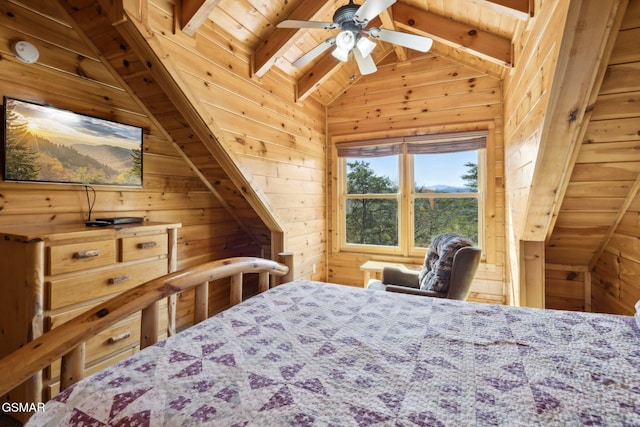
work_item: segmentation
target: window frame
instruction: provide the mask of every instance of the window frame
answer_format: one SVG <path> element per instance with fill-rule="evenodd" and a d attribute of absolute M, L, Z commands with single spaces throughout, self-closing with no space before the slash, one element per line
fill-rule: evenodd
<path fill-rule="evenodd" d="M 398 193 L 366 194 L 347 194 L 347 160 L 362 157 L 352 156 L 337 156 L 338 205 L 337 214 L 337 220 L 339 247 L 339 251 L 404 256 L 424 256 L 425 247 L 415 246 L 415 200 L 426 198 L 476 198 L 478 205 L 478 245 L 484 248 L 485 210 L 485 195 L 487 190 L 486 171 L 487 166 L 486 159 L 487 146 L 464 151 L 477 151 L 478 183 L 478 190 L 474 193 L 438 193 L 432 194 L 416 193 L 414 182 L 414 154 L 408 153 L 407 144 L 403 144 L 399 152 L 388 154 L 398 156 Z M 347 199 L 382 199 L 397 200 L 398 206 L 398 246 L 387 246 L 346 243 L 346 209 Z"/>
<path fill-rule="evenodd" d="M 387 193 L 347 194 L 347 157 L 338 157 L 340 190 L 339 214 L 340 244 L 341 250 L 355 252 L 362 252 L 401 255 L 404 253 L 402 249 L 407 244 L 404 242 L 406 239 L 402 232 L 401 224 L 406 210 L 403 194 L 404 182 L 405 178 L 402 169 L 402 153 L 389 155 L 398 155 L 398 192 L 394 193 Z M 398 207 L 398 246 L 390 246 L 346 243 L 346 211 L 347 199 L 375 199 L 396 200 Z"/>
<path fill-rule="evenodd" d="M 407 160 L 408 166 L 405 172 L 410 175 L 407 179 L 411 184 L 408 189 L 407 195 L 409 199 L 407 236 L 410 236 L 407 254 L 413 256 L 418 255 L 422 255 L 427 247 L 415 246 L 415 200 L 418 199 L 473 198 L 477 199 L 478 221 L 478 245 L 484 248 L 485 200 L 484 195 L 486 191 L 486 147 L 481 149 L 476 149 L 477 153 L 477 161 L 478 187 L 477 192 L 455 193 L 416 193 L 413 183 L 415 182 L 414 175 L 415 167 L 413 154 L 407 154 L 408 158 Z"/>

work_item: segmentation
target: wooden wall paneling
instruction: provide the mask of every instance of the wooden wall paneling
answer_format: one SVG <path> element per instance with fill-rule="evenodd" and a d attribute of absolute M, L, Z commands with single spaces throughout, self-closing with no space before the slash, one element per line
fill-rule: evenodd
<path fill-rule="evenodd" d="M 86 34 L 75 32 L 80 28 L 56 2 L 26 0 L 19 3 L 3 3 L 0 19 L 0 53 L 3 59 L 0 63 L 0 94 L 50 104 L 61 108 L 144 127 L 145 136 L 144 189 L 129 189 L 98 187 L 94 216 L 142 216 L 151 221 L 175 221 L 184 223 L 178 237 L 178 262 L 182 266 L 224 257 L 225 253 L 255 255 L 261 249 L 238 242 L 251 241 L 220 204 L 183 158 L 138 99 L 129 94 L 125 79 L 139 86 L 147 83 L 142 75 L 148 72 L 144 63 L 125 46 L 110 24 L 102 25 L 104 17 L 95 2 L 64 4 L 66 9 L 84 21 L 82 27 L 90 33 L 94 42 L 104 49 L 104 54 L 96 50 Z M 6 226 L 18 223 L 74 223 L 86 220 L 87 204 L 84 189 L 80 186 L 3 183 L 0 189 L 4 203 L 0 212 L 0 224 Z M 183 130 L 186 122 L 179 119 L 171 109 L 171 103 L 146 86 L 140 93 L 149 106 L 159 112 L 168 124 L 181 132 L 179 136 L 188 139 L 189 132 Z M 22 35 L 40 48 L 41 55 L 39 63 L 28 65 L 18 62 L 8 50 L 8 38 Z M 100 62 L 111 57 L 112 64 Z M 49 10 L 57 12 L 54 17 Z M 120 77 L 114 70 L 122 72 Z"/>
<path fill-rule="evenodd" d="M 621 87 L 627 90 L 636 92 L 640 90 L 640 85 L 638 82 L 637 76 L 640 69 L 640 63 L 636 57 L 635 62 L 610 65 L 602 85 L 600 93 L 602 95 L 614 93 L 620 91 Z"/>
<path fill-rule="evenodd" d="M 635 312 L 628 310 L 617 298 L 613 297 L 611 293 L 606 290 L 614 284 L 605 277 L 594 274 L 594 277 L 592 289 L 592 299 L 593 303 L 592 308 L 593 312 L 610 313 L 616 313 L 624 315 L 631 315 Z"/>
<path fill-rule="evenodd" d="M 622 251 L 629 253 L 630 238 L 620 237 L 615 234 L 612 243 L 602 254 L 592 273 L 592 310 L 598 312 L 613 313 L 627 315 L 631 315 L 635 313 L 634 304 L 640 297 L 640 290 L 635 279 L 637 275 L 639 260 L 631 260 L 621 255 Z"/>
<path fill-rule="evenodd" d="M 361 87 L 357 86 L 331 105 L 331 115 L 341 116 L 343 112 L 348 112 L 352 110 L 360 110 L 365 101 L 370 108 L 384 106 L 389 102 L 389 97 L 393 97 L 396 101 L 405 102 L 409 104 L 411 100 L 417 100 L 426 104 L 430 98 L 442 98 L 442 94 L 452 95 L 467 94 L 482 91 L 489 91 L 501 88 L 500 82 L 492 78 L 482 77 L 476 72 L 470 72 L 464 73 L 462 67 L 456 67 L 443 70 L 444 75 L 443 80 L 452 73 L 464 76 L 460 79 L 449 78 L 449 81 L 431 81 L 427 75 L 423 77 L 416 73 L 417 79 L 404 78 L 402 80 L 408 89 L 394 93 L 396 91 L 388 91 L 388 85 L 383 81 Z M 429 81 L 417 87 L 415 80 Z"/>
<path fill-rule="evenodd" d="M 241 72 L 247 62 L 240 59 L 235 51 L 231 52 L 220 45 L 221 41 L 212 35 L 208 38 L 199 38 L 197 45 L 191 48 L 182 44 L 182 38 L 177 34 L 163 46 L 179 66 L 183 77 L 189 86 L 201 88 L 199 94 L 205 103 L 218 106 L 223 110 L 238 113 L 242 112 L 246 120 L 256 120 L 267 114 L 274 114 L 274 126 L 288 126 L 283 129 L 302 136 L 311 131 L 320 132 L 324 129 L 323 121 L 316 116 L 324 111 L 312 102 L 305 103 L 304 110 L 314 108 L 316 114 L 300 114 L 301 107 L 291 102 L 273 102 L 280 98 L 284 100 L 290 99 L 290 93 L 280 81 L 272 83 L 266 77 L 261 80 L 261 85 L 249 84 Z M 224 58 L 225 63 L 217 63 L 210 58 Z M 256 114 L 252 109 L 257 107 L 266 110 Z M 193 61 L 194 54 L 200 61 Z M 202 53 L 206 48 L 206 55 Z"/>
<path fill-rule="evenodd" d="M 337 220 L 337 173 L 335 143 L 360 139 L 381 138 L 479 128 L 489 129 L 486 158 L 488 171 L 486 178 L 488 186 L 485 202 L 486 259 L 481 264 L 473 284 L 470 300 L 505 303 L 504 282 L 504 258 L 505 254 L 504 235 L 504 183 L 502 121 L 502 86 L 499 80 L 440 57 L 424 57 L 404 66 L 380 66 L 377 72 L 362 79 L 329 105 L 327 123 L 331 144 L 328 154 L 330 161 L 327 182 L 330 204 L 329 208 L 331 219 L 327 240 L 329 251 L 329 280 L 354 286 L 362 286 L 363 274 L 358 267 L 369 259 L 421 264 L 421 257 L 409 258 L 339 251 Z"/>
<path fill-rule="evenodd" d="M 624 147 L 609 145 L 610 149 L 606 154 L 602 154 L 602 145 L 589 140 L 585 140 L 584 136 L 589 133 L 590 123 L 594 121 L 593 112 L 593 105 L 598 103 L 598 94 L 602 82 L 606 79 L 607 67 L 606 61 L 597 61 L 601 63 L 597 68 L 597 72 L 585 112 L 584 118 L 577 135 L 577 141 L 584 141 L 573 150 L 571 168 L 575 168 L 575 164 L 590 163 L 601 163 L 625 159 L 630 160 L 627 156 L 619 156 L 618 151 L 624 151 Z M 593 265 L 596 259 L 602 251 L 624 212 L 637 191 L 638 185 L 634 183 L 628 187 L 628 194 L 624 196 L 621 204 L 608 209 L 609 212 L 615 212 L 616 216 L 612 218 L 612 222 L 607 233 L 603 236 L 601 241 L 592 246 L 594 250 L 591 258 L 582 260 L 583 264 Z M 616 36 L 622 22 L 627 2 L 622 0 L 611 11 L 608 19 L 611 20 L 611 31 L 604 44 L 603 58 L 610 58 L 617 45 Z M 606 194 L 594 192 L 582 197 L 582 208 L 575 209 L 587 212 L 596 211 L 607 211 L 606 203 L 598 202 L 596 198 L 606 198 Z M 563 180 L 560 187 L 559 196 L 566 201 L 554 209 L 556 216 L 552 221 L 552 225 L 559 218 L 565 215 L 564 212 L 569 204 L 566 199 L 569 195 L 572 178 L 568 180 Z M 589 206 L 585 202 L 591 198 L 594 203 Z M 583 222 L 580 226 L 584 228 L 588 227 L 589 223 Z M 599 151 L 602 155 L 598 157 L 592 154 Z M 602 19 L 605 14 L 601 16 L 596 15 L 596 19 Z M 574 208 L 577 203 L 572 203 Z M 548 235 L 552 233 L 550 229 Z M 588 10 L 585 14 L 589 14 Z"/>
<path fill-rule="evenodd" d="M 612 64 L 637 63 L 640 59 L 640 28 L 638 25 L 638 17 L 633 15 L 632 9 L 630 7 L 626 16 L 630 18 L 624 23 L 628 27 L 623 27 L 618 36 L 616 41 L 616 45 L 612 53 L 610 60 Z M 630 4 L 634 3 L 632 0 Z"/>
<path fill-rule="evenodd" d="M 603 163 L 625 161 L 640 161 L 640 155 L 637 148 L 637 141 L 625 141 L 598 143 L 592 142 L 583 145 L 577 158 L 577 162 L 582 163 Z"/>
<path fill-rule="evenodd" d="M 617 141 L 621 139 L 630 141 L 633 140 L 640 140 L 640 127 L 635 116 L 630 118 L 618 118 L 601 121 L 591 121 L 585 135 L 585 141 L 592 143 L 600 143 L 604 142 Z M 636 74 L 635 80 L 640 87 L 640 79 L 636 77 L 640 74 Z M 640 66 L 640 62 L 637 64 Z"/>
<path fill-rule="evenodd" d="M 540 124 L 541 117 L 539 116 L 546 106 L 546 102 L 541 105 L 540 102 L 551 82 L 549 74 L 553 68 L 553 53 L 558 49 L 558 31 L 551 31 L 547 28 L 562 28 L 567 5 L 563 7 L 558 6 L 544 8 L 541 12 L 515 43 L 517 54 L 520 58 L 516 67 L 509 72 L 505 78 L 505 141 L 510 144 L 528 138 Z M 535 105 L 537 115 L 528 120 L 523 119 L 530 113 Z"/>
<path fill-rule="evenodd" d="M 382 95 L 372 99 L 370 95 L 359 100 L 359 104 L 366 104 L 365 108 L 357 108 L 341 111 L 339 116 L 332 115 L 329 120 L 329 126 L 337 125 L 343 122 L 351 123 L 355 121 L 363 121 L 374 118 L 379 119 L 392 119 L 399 122 L 403 120 L 405 115 L 414 119 L 418 115 L 425 113 L 425 117 L 431 110 L 448 113 L 452 116 L 465 114 L 462 112 L 458 113 L 456 106 L 473 107 L 483 107 L 493 104 L 498 104 L 502 103 L 497 94 L 498 84 L 490 90 L 470 93 L 464 92 L 460 94 L 449 94 L 442 96 L 429 98 L 424 95 L 416 93 L 413 101 L 414 90 L 402 96 L 397 96 L 395 102 L 389 98 L 389 93 L 386 97 Z"/>
<path fill-rule="evenodd" d="M 540 102 L 527 103 L 537 108 L 527 113 L 527 108 L 523 108 L 519 114 L 511 114 L 506 123 L 507 139 L 507 174 L 521 180 L 508 183 L 508 208 L 514 221 L 510 226 L 515 227 L 511 235 L 528 240 L 542 240 L 548 236 L 556 217 L 552 214 L 560 210 L 560 198 L 564 196 L 566 185 L 571 175 L 575 158 L 590 115 L 590 109 L 585 106 L 593 102 L 606 68 L 606 61 L 602 62 L 602 57 L 608 58 L 613 47 L 610 37 L 617 30 L 626 2 L 622 1 L 614 4 L 604 4 L 595 2 L 576 4 L 566 10 L 567 14 L 545 9 L 535 17 L 545 16 L 544 23 L 559 29 L 564 27 L 564 16 L 568 17 L 562 43 L 559 38 L 554 42 L 553 32 L 545 32 L 534 22 L 533 30 L 525 33 L 525 46 L 528 38 L 538 44 L 523 48 L 525 52 L 531 52 L 531 67 L 524 68 L 522 74 L 507 77 L 507 111 L 512 111 L 510 105 L 522 104 L 521 100 L 530 96 L 530 91 L 520 90 L 535 78 L 525 76 L 537 71 L 536 61 L 541 57 L 532 54 L 542 45 L 549 44 L 557 49 L 545 49 L 544 52 L 553 52 L 551 64 L 544 70 L 552 72 L 545 81 L 547 85 L 553 83 L 554 91 L 534 92 L 549 95 Z M 598 49 L 603 54 L 593 55 L 594 49 L 582 49 L 578 46 L 592 46 L 599 42 Z M 547 113 L 539 115 L 541 121 L 533 120 L 521 121 L 528 113 L 532 119 L 541 110 Z M 571 39 L 580 33 L 573 31 L 574 27 L 587 29 L 579 38 Z M 525 151 L 518 151 L 526 140 L 532 146 Z M 566 121 L 550 118 L 559 114 L 568 117 Z M 528 168 L 532 171 L 520 173 L 519 168 Z M 593 23 L 584 27 L 583 20 L 588 20 Z M 568 7 L 570 4 L 557 5 L 553 7 Z M 513 266 L 509 271 L 517 271 L 519 267 Z M 535 34 L 544 34 L 548 36 L 538 38 Z M 517 249 L 518 242 L 509 242 Z M 527 127 L 518 124 L 528 123 Z M 580 50 L 588 54 L 579 54 Z M 565 144 L 558 144 L 562 140 Z"/>
<path fill-rule="evenodd" d="M 277 107 L 289 110 L 300 108 L 300 104 L 295 104 L 294 85 L 291 80 L 280 71 L 275 68 L 261 78 L 251 80 L 252 84 L 247 86 L 247 78 L 250 74 L 249 70 L 252 51 L 248 50 L 243 46 L 238 46 L 232 42 L 227 33 L 214 23 L 213 23 L 199 32 L 198 36 L 202 36 L 200 43 L 195 47 L 199 50 L 193 53 L 202 55 L 207 59 L 216 57 L 217 61 L 212 61 L 208 68 L 215 71 L 219 68 L 222 74 L 226 76 L 229 82 L 226 86 L 236 89 L 239 96 L 258 102 L 266 101 L 273 109 L 272 96 L 287 102 L 277 104 Z M 304 109 L 314 109 L 320 112 L 324 112 L 324 106 L 313 99 L 304 101 Z M 173 39 L 179 47 L 184 46 L 183 39 L 176 35 Z M 304 124 L 307 116 L 300 116 L 299 120 Z M 255 83 L 264 90 L 256 90 Z M 200 75 L 200 72 L 196 70 L 195 76 Z M 308 118 L 315 120 L 311 113 Z M 315 125 L 322 127 L 321 121 Z"/>
<path fill-rule="evenodd" d="M 523 267 L 519 270 L 521 275 L 520 282 L 520 291 L 521 299 L 518 305 L 529 307 L 545 308 L 545 274 L 544 265 L 545 261 L 544 242 L 532 241 L 521 241 L 520 253 L 523 259 L 519 264 Z"/>
<path fill-rule="evenodd" d="M 82 113 L 141 126 L 145 132 L 144 189 L 97 187 L 97 200 L 93 215 L 108 216 L 124 215 L 143 216 L 150 221 L 166 221 L 172 218 L 179 218 L 185 225 L 180 231 L 177 259 L 184 266 L 203 260 L 222 258 L 225 253 L 254 254 L 260 249 L 246 247 L 242 242 L 251 240 L 227 213 L 215 215 L 223 209 L 181 156 L 140 103 L 108 64 L 101 62 L 104 58 L 57 3 L 32 0 L 17 2 L 2 2 L 0 18 L 0 94 L 44 103 Z M 82 186 L 10 183 L 0 182 L 1 197 L 0 224 L 7 226 L 18 224 L 70 224 L 84 221 L 87 213 L 86 197 Z M 80 15 L 111 50 L 109 54 L 119 70 L 133 81 L 142 69 L 140 61 L 134 63 L 129 51 L 118 52 L 120 44 L 101 30 L 95 2 L 88 2 Z M 41 61 L 31 66 L 17 61 L 8 50 L 9 37 L 23 37 L 40 47 Z M 167 111 L 167 103 L 150 93 L 144 93 L 147 102 L 159 111 Z M 199 237 L 185 240 L 184 236 L 196 236 L 196 230 Z M 59 14 L 50 19 L 51 10 Z"/>
<path fill-rule="evenodd" d="M 137 111 L 138 106 L 132 103 L 128 95 L 124 92 L 108 85 L 98 85 L 82 78 L 75 80 L 63 70 L 53 70 L 38 64 L 26 68 L 12 56 L 7 55 L 3 65 L 3 72 L 7 76 L 11 76 L 13 85 L 12 96 L 37 103 L 46 104 L 51 98 L 56 99 L 55 107 L 70 110 L 82 110 L 86 114 L 117 121 L 126 122 L 133 125 L 140 125 L 139 118 L 132 120 L 132 115 L 125 112 Z M 73 86 L 67 87 L 70 81 L 75 81 Z M 47 82 L 43 86 L 41 82 Z"/>
<path fill-rule="evenodd" d="M 597 97 L 594 102 L 591 120 L 587 128 L 566 195 L 572 198 L 565 198 L 557 220 L 564 221 L 565 226 L 555 230 L 551 237 L 553 249 L 548 248 L 548 257 L 554 257 L 558 262 L 569 259 L 569 252 L 577 263 L 581 255 L 593 268 L 591 285 L 593 310 L 624 314 L 632 312 L 637 296 L 636 282 L 634 281 L 637 245 L 631 243 L 638 234 L 636 222 L 639 161 L 632 147 L 636 145 L 639 137 L 637 121 L 639 114 L 632 101 L 637 98 L 640 82 L 636 68 L 640 60 L 640 51 L 637 41 L 637 29 L 640 25 L 640 1 L 630 0 L 616 36 L 612 38 L 613 47 L 608 66 Z M 569 222 L 576 213 L 582 213 L 580 229 L 570 227 Z M 603 214 L 609 214 L 609 224 L 603 224 Z M 568 239 L 570 233 L 583 238 Z M 590 252 L 583 249 L 589 246 L 594 249 Z M 589 224 L 589 218 L 593 218 L 593 224 Z"/>
<path fill-rule="evenodd" d="M 496 191 L 487 191 L 483 198 L 482 205 L 487 219 L 479 225 L 484 228 L 483 233 L 485 257 L 486 264 L 491 264 L 502 263 L 497 254 L 497 242 L 501 233 L 498 232 L 496 217 L 500 209 L 496 195 Z M 496 182 L 496 175 L 500 173 L 495 166 L 498 164 L 497 157 L 496 143 L 501 144 L 501 139 L 497 138 L 495 132 L 495 127 L 491 125 L 490 130 L 487 136 L 487 148 L 484 158 L 485 163 L 484 168 L 485 172 L 484 177 L 484 186 L 487 187 L 487 183 L 491 182 L 496 190 L 502 186 Z"/>
<path fill-rule="evenodd" d="M 276 120 L 268 121 L 269 125 L 246 118 L 242 110 L 227 110 L 214 106 L 208 105 L 204 107 L 220 121 L 230 127 L 221 129 L 229 146 L 237 149 L 241 153 L 247 150 L 246 142 L 257 141 L 255 145 L 248 148 L 259 148 L 261 157 L 266 157 L 271 161 L 278 161 L 281 165 L 284 159 L 278 155 L 289 150 L 293 162 L 303 155 L 305 159 L 311 159 L 316 162 L 325 154 L 322 146 L 318 147 L 320 142 L 317 135 L 298 135 L 294 132 L 284 131 L 286 124 Z M 265 156 L 270 149 L 276 151 L 271 156 Z M 264 112 L 260 112 L 260 116 L 264 116 Z M 239 128 L 238 124 L 244 124 Z M 260 108 L 256 107 L 258 113 Z"/>
<path fill-rule="evenodd" d="M 17 32 L 32 34 L 39 39 L 44 40 L 56 46 L 64 46 L 65 50 L 69 50 L 90 58 L 98 59 L 93 50 L 84 43 L 84 41 L 71 26 L 65 25 L 66 17 L 64 13 L 54 4 L 45 11 L 42 11 L 52 15 L 42 14 L 20 4 L 9 2 L 0 3 L 0 13 L 3 17 L 3 26 Z M 26 6 L 30 5 L 30 1 L 23 1 Z M 38 7 L 38 1 L 34 4 Z"/>
<path fill-rule="evenodd" d="M 316 199 L 315 194 L 322 194 L 324 186 L 324 107 L 312 100 L 300 105 L 295 104 L 278 74 L 264 76 L 259 83 L 248 79 L 249 53 L 244 49 L 235 49 L 235 42 L 213 24 L 205 23 L 193 40 L 178 32 L 174 34 L 169 29 L 171 9 L 154 6 L 163 2 L 154 2 L 149 11 L 149 24 L 157 36 L 157 48 L 162 50 L 161 57 L 170 58 L 184 90 L 193 95 L 196 107 L 208 120 L 210 130 L 220 142 L 231 154 L 250 185 L 263 195 L 273 213 L 286 212 L 296 200 L 302 186 L 307 192 L 307 204 L 325 205 L 324 196 Z M 306 245 L 307 237 L 287 234 L 287 245 L 301 246 L 287 248 L 295 251 L 310 250 Z M 262 165 L 274 165 L 264 169 L 252 168 L 257 153 Z M 287 226 L 288 219 L 279 218 L 287 229 L 298 230 L 304 227 Z M 325 221 L 323 212 L 321 217 L 309 218 L 315 221 Z M 312 251 L 322 251 L 321 246 L 311 245 Z M 308 170 L 311 180 L 299 174 Z M 265 155 L 271 149 L 277 152 Z M 270 176 L 269 170 L 275 171 Z"/>
<path fill-rule="evenodd" d="M 593 108 L 592 119 L 595 120 L 618 119 L 628 117 L 637 117 L 640 113 L 640 107 L 638 106 L 638 102 L 640 95 L 640 91 L 630 92 L 604 95 L 599 96 L 596 103 Z"/>
<path fill-rule="evenodd" d="M 572 182 L 571 184 L 578 182 L 599 181 L 608 179 L 613 177 L 617 180 L 632 182 L 640 171 L 640 164 L 633 162 L 611 162 L 613 163 L 599 164 L 576 164 L 573 171 Z"/>
<path fill-rule="evenodd" d="M 367 117 L 351 122 L 334 123 L 329 119 L 330 130 L 338 135 L 353 134 L 361 135 L 362 139 L 367 139 L 371 135 L 382 132 L 391 132 L 406 129 L 410 129 L 417 123 L 432 123 L 463 124 L 471 120 L 487 121 L 500 117 L 502 113 L 502 104 L 492 104 L 488 105 L 467 107 L 463 106 L 456 108 L 452 104 L 450 110 L 438 111 L 421 111 L 410 114 L 389 118 L 386 120 L 372 120 Z"/>
<path fill-rule="evenodd" d="M 587 305 L 590 306 L 590 297 L 587 302 L 587 295 L 585 295 L 585 283 L 588 279 L 589 275 L 584 266 L 572 266 L 568 265 L 562 266 L 546 264 L 545 269 L 545 308 L 579 311 L 586 311 Z"/>
<path fill-rule="evenodd" d="M 616 232 L 623 234 L 629 235 L 633 235 L 637 233 L 640 228 L 640 213 L 637 206 L 638 202 L 638 197 L 634 201 L 635 206 L 632 205 L 629 211 L 626 212 L 619 225 Z"/>
<path fill-rule="evenodd" d="M 247 202 L 247 191 L 237 191 L 235 184 L 225 184 L 222 174 L 216 174 L 222 171 L 217 168 L 215 157 L 207 157 L 204 163 L 194 164 L 191 158 L 186 159 L 191 166 L 196 168 L 199 175 L 204 180 L 209 180 L 207 186 L 220 202 L 228 208 L 234 217 L 254 239 L 260 239 L 267 235 L 264 231 L 264 227 Z M 158 78 L 163 79 L 167 83 L 167 77 L 163 75 L 150 76 L 148 72 L 145 76 L 137 76 L 128 83 L 133 86 L 147 107 L 160 116 L 169 113 L 179 116 L 183 113 L 177 110 L 173 100 L 169 100 L 169 97 L 156 82 Z M 185 133 L 184 128 L 188 126 L 186 118 L 179 121 L 170 122 L 169 134 L 179 138 L 187 138 L 192 143 L 197 132 Z M 252 223 L 257 225 L 258 231 L 241 220 L 241 216 L 252 218 Z M 138 48 L 144 48 L 144 44 L 136 40 L 134 42 Z M 176 143 L 178 147 L 184 146 L 179 139 Z M 209 164 L 214 164 L 213 174 Z M 136 38 L 130 34 L 130 38 Z M 211 136 L 206 134 L 205 138 Z M 203 177 L 203 173 L 208 174 Z"/>

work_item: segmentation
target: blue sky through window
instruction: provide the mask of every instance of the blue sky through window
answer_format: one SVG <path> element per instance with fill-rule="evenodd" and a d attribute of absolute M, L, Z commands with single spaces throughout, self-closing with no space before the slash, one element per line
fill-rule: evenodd
<path fill-rule="evenodd" d="M 464 165 L 469 162 L 478 164 L 478 156 L 477 151 L 466 151 L 463 152 L 422 155 L 415 155 L 415 179 L 417 187 L 425 186 L 430 187 L 441 185 L 457 187 L 465 187 L 466 183 L 462 180 L 461 176 L 467 173 L 469 169 Z M 398 167 L 398 156 L 390 156 L 388 157 L 381 157 L 358 159 L 369 163 L 371 168 L 377 176 L 388 176 L 394 183 L 399 184 Z"/>

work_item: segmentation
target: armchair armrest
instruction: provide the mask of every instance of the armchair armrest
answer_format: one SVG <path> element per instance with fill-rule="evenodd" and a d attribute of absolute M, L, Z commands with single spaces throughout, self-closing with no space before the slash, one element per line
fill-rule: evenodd
<path fill-rule="evenodd" d="M 413 288 L 404 287 L 404 286 L 387 285 L 385 289 L 386 291 L 393 292 L 415 295 L 432 297 L 441 298 L 447 298 L 447 293 L 431 291 Z"/>
<path fill-rule="evenodd" d="M 403 287 L 415 288 L 419 288 L 419 284 L 418 277 L 419 271 L 414 271 L 404 270 L 394 267 L 384 267 L 382 273 L 382 282 L 386 285 L 397 285 Z"/>

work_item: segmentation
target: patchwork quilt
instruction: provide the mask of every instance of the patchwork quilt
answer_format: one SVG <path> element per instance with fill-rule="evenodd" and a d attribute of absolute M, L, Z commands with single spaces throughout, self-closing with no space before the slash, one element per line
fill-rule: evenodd
<path fill-rule="evenodd" d="M 633 317 L 508 307 L 413 296 L 309 281 L 296 281 L 273 288 L 80 382 L 58 395 L 30 419 L 30 426 L 373 426 L 640 426 L 640 333 Z"/>

